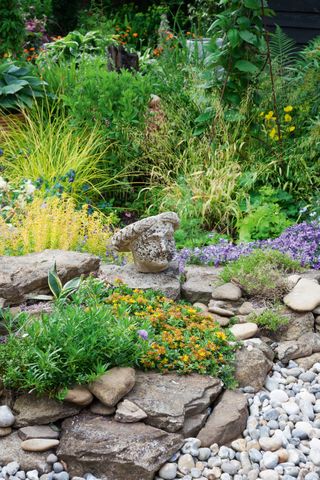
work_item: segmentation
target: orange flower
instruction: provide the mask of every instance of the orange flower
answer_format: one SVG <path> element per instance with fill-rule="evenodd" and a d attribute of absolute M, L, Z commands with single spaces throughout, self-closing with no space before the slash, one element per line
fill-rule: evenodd
<path fill-rule="evenodd" d="M 133 37 L 137 38 L 139 35 L 138 33 L 133 33 Z"/>
<path fill-rule="evenodd" d="M 33 51 L 36 49 L 33 47 L 32 47 L 28 50 Z"/>

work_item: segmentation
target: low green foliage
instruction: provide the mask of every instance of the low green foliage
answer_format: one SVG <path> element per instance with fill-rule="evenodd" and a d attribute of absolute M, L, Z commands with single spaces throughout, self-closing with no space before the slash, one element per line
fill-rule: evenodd
<path fill-rule="evenodd" d="M 53 266 L 50 270 L 48 274 L 48 285 L 55 299 L 60 299 L 58 300 L 66 299 L 70 297 L 79 289 L 81 282 L 81 277 L 77 277 L 70 280 L 63 285 L 58 275 L 56 267 L 56 261 Z"/>
<path fill-rule="evenodd" d="M 258 249 L 249 255 L 241 257 L 237 260 L 226 265 L 220 275 L 220 279 L 224 282 L 233 282 L 239 285 L 247 295 L 272 300 L 281 299 L 288 289 L 288 284 L 285 278 L 285 274 L 301 270 L 299 262 L 293 260 L 288 256 L 276 250 L 262 250 Z"/>
<path fill-rule="evenodd" d="M 12 54 L 14 55 L 21 53 L 23 40 L 25 32 L 23 16 L 23 12 L 20 0 L 1 0 L 0 7 L 0 58 L 6 55 Z"/>
<path fill-rule="evenodd" d="M 272 332 L 276 332 L 282 327 L 288 324 L 289 320 L 287 316 L 282 315 L 280 309 L 272 308 L 274 309 L 266 309 L 263 313 L 259 314 L 251 313 L 248 318 L 248 321 L 256 323 L 259 327 L 265 330 Z"/>
<path fill-rule="evenodd" d="M 194 308 L 184 303 L 176 303 L 151 290 L 133 290 L 125 286 L 111 287 L 96 279 L 90 278 L 82 282 L 71 302 L 60 300 L 54 303 L 53 313 L 37 316 L 29 316 L 23 313 L 14 318 L 7 312 L 3 313 L 2 320 L 8 331 L 6 341 L 0 345 L 0 375 L 6 387 L 21 391 L 34 391 L 58 396 L 69 387 L 90 382 L 109 368 L 116 366 L 129 366 L 147 369 L 154 369 L 162 372 L 175 371 L 184 374 L 194 372 L 219 376 L 229 386 L 234 385 L 233 371 L 235 344 L 228 344 L 233 338 L 228 331 L 224 331 L 209 317 L 204 317 Z"/>
<path fill-rule="evenodd" d="M 220 239 L 225 237 L 217 233 L 204 230 L 201 219 L 191 219 L 189 220 L 182 220 L 179 229 L 175 233 L 175 239 L 176 245 L 178 249 L 183 248 L 190 248 L 201 247 L 211 245 L 217 243 Z"/>

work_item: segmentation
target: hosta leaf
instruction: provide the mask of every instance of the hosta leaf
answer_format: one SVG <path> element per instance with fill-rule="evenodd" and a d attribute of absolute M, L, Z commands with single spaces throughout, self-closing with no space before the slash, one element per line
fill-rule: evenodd
<path fill-rule="evenodd" d="M 7 85 L 1 88 L 1 93 L 4 94 L 11 95 L 9 94 L 14 94 L 19 91 L 22 90 L 25 85 L 27 85 L 27 82 L 23 83 L 25 84 L 18 83 Z"/>

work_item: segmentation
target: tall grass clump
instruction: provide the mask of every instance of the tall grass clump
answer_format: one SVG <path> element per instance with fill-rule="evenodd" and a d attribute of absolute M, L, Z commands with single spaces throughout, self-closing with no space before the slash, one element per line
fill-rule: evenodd
<path fill-rule="evenodd" d="M 24 121 L 17 123 L 10 122 L 8 131 L 3 132 L 2 147 L 4 154 L 0 160 L 0 164 L 4 172 L 4 176 L 10 180 L 17 182 L 27 179 L 34 181 L 42 179 L 50 185 L 54 185 L 67 175 L 69 171 L 73 172 L 71 195 L 79 200 L 90 194 L 97 194 L 106 189 L 115 182 L 115 178 L 110 175 L 106 166 L 101 167 L 101 160 L 107 155 L 108 145 L 102 139 L 97 130 L 76 129 L 72 127 L 71 120 L 66 111 L 57 101 L 54 105 L 45 101 L 41 104 L 37 104 L 32 110 L 23 112 Z"/>

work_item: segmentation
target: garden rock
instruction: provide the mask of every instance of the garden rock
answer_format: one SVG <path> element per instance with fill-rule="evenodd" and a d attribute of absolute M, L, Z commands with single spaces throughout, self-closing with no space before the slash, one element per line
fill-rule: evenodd
<path fill-rule="evenodd" d="M 301 278 L 290 292 L 285 296 L 283 300 L 286 305 L 295 311 L 302 312 L 310 312 L 320 305 L 320 285 L 315 281 L 311 279 L 307 278 Z"/>
<path fill-rule="evenodd" d="M 250 322 L 246 323 L 236 324 L 231 327 L 230 330 L 237 340 L 243 340 L 248 339 L 253 337 L 257 334 L 258 330 L 258 328 L 257 324 Z"/>
<path fill-rule="evenodd" d="M 314 318 L 312 313 L 300 313 L 294 312 L 289 309 L 283 309 L 280 314 L 288 318 L 288 323 L 280 327 L 276 332 L 269 335 L 272 339 L 278 342 L 297 340 L 303 335 L 307 333 L 312 333 L 314 330 Z"/>
<path fill-rule="evenodd" d="M 176 300 L 180 297 L 180 283 L 177 271 L 174 267 L 170 268 L 164 272 L 156 273 L 138 273 L 133 264 L 128 264 L 124 266 L 101 264 L 100 276 L 110 284 L 115 284 L 119 279 L 129 287 L 135 289 L 147 290 L 148 289 L 153 289 L 157 291 L 161 291 L 166 297 Z"/>
<path fill-rule="evenodd" d="M 251 343 L 244 345 L 241 349 L 236 352 L 236 363 L 235 378 L 238 382 L 240 387 L 244 387 L 251 386 L 256 391 L 260 390 L 263 386 L 267 375 L 273 366 L 273 362 L 272 360 L 274 355 L 271 349 L 265 343 L 260 341 L 259 343 L 255 344 Z"/>
<path fill-rule="evenodd" d="M 88 387 L 92 394 L 105 405 L 108 407 L 114 407 L 125 395 L 131 391 L 135 384 L 135 369 L 128 367 L 115 367 L 108 371 L 89 385 Z"/>
<path fill-rule="evenodd" d="M 127 423 L 132 423 L 140 421 L 147 418 L 147 414 L 141 409 L 136 405 L 128 400 L 125 399 L 124 401 L 118 404 L 115 416 L 115 420 L 120 422 Z"/>
<path fill-rule="evenodd" d="M 241 289 L 236 285 L 232 283 L 225 283 L 224 285 L 218 286 L 214 288 L 212 294 L 212 298 L 216 300 L 223 300 L 236 301 L 240 299 L 242 295 Z"/>
<path fill-rule="evenodd" d="M 76 417 L 64 421 L 62 425 L 62 434 L 57 454 L 59 458 L 68 464 L 69 475 L 83 477 L 86 472 L 90 472 L 97 478 L 104 480 L 152 480 L 156 471 L 182 446 L 182 437 L 177 434 L 170 434 L 140 422 L 133 424 L 118 423 L 108 418 L 82 414 Z"/>
<path fill-rule="evenodd" d="M 3 428 L 11 427 L 15 422 L 15 418 L 10 408 L 6 405 L 2 405 L 1 407 L 0 405 L 0 427 Z"/>
<path fill-rule="evenodd" d="M 197 414 L 205 413 L 208 406 L 212 404 L 222 390 L 222 382 L 218 379 L 208 376 L 194 374 L 181 376 L 174 373 L 164 375 L 154 372 L 142 372 L 138 371 L 136 378 L 136 385 L 126 398 L 141 408 L 148 416 L 145 422 L 150 425 L 171 432 L 176 432 L 182 429 L 185 421 L 191 418 L 200 422 L 198 432 L 201 427 L 202 417 Z"/>
<path fill-rule="evenodd" d="M 36 468 L 40 473 L 46 473 L 50 471 L 50 467 L 47 462 L 46 459 L 48 455 L 48 452 L 43 453 L 37 452 L 25 452 L 21 447 L 21 440 L 18 435 L 19 434 L 15 432 L 10 435 L 0 439 L 0 465 L 6 465 L 7 463 L 15 461 L 19 463 L 21 469 L 27 471 L 32 470 Z"/>
<path fill-rule="evenodd" d="M 42 439 L 33 439 L 25 440 L 21 442 L 21 448 L 26 451 L 31 452 L 42 452 L 47 451 L 58 446 L 59 444 L 59 440 L 55 439 L 46 439 L 40 438 Z"/>
<path fill-rule="evenodd" d="M 306 370 L 310 369 L 313 365 L 319 362 L 320 362 L 320 353 L 315 353 L 307 357 L 299 358 L 295 359 L 295 361 L 298 365 L 300 367 Z"/>
<path fill-rule="evenodd" d="M 0 426 L 0 437 L 3 437 L 8 435 L 12 432 L 12 428 L 10 427 L 5 427 L 1 428 Z"/>
<path fill-rule="evenodd" d="M 39 397 L 34 394 L 26 394 L 17 398 L 14 404 L 14 411 L 17 412 L 15 427 L 23 427 L 31 425 L 39 425 L 48 424 L 67 417 L 75 415 L 80 412 L 80 408 L 74 405 L 61 402 L 55 400 L 47 397 Z"/>
<path fill-rule="evenodd" d="M 204 427 L 199 433 L 198 437 L 201 441 L 201 445 L 205 447 L 217 443 L 218 445 L 227 444 L 240 436 L 245 428 L 248 416 L 247 400 L 245 395 L 239 391 L 226 390 L 221 396 L 218 402 Z"/>
<path fill-rule="evenodd" d="M 23 440 L 36 439 L 58 439 L 59 437 L 59 432 L 55 430 L 54 430 L 49 426 L 43 425 L 39 425 L 41 426 L 34 426 L 24 427 L 20 429 L 19 429 L 18 433 L 19 437 Z"/>
<path fill-rule="evenodd" d="M 212 297 L 212 293 L 213 285 L 217 282 L 218 276 L 222 269 L 220 268 L 201 266 L 190 265 L 186 267 L 185 273 L 186 279 L 185 283 L 182 284 L 181 291 L 181 296 L 186 300 L 192 303 L 198 302 L 202 302 L 208 304 Z"/>
<path fill-rule="evenodd" d="M 58 275 L 63 283 L 75 277 L 97 272 L 100 265 L 100 258 L 90 254 L 59 250 L 46 250 L 39 253 L 34 253 L 23 256 L 0 256 L 0 297 L 6 299 L 6 306 L 11 305 L 15 305 L 23 303 L 29 294 L 45 294 L 49 293 L 48 282 L 48 272 L 56 261 Z"/>
<path fill-rule="evenodd" d="M 90 411 L 95 414 L 99 415 L 106 416 L 112 415 L 115 411 L 116 410 L 115 407 L 108 407 L 99 401 L 97 400 L 95 400 L 90 406 Z"/>
<path fill-rule="evenodd" d="M 72 389 L 69 389 L 64 399 L 64 401 L 70 402 L 80 406 L 85 406 L 89 405 L 92 401 L 93 400 L 93 396 L 89 390 L 86 387 L 82 386 L 77 386 Z"/>
<path fill-rule="evenodd" d="M 308 344 L 301 343 L 297 341 L 287 341 L 285 342 L 280 342 L 275 350 L 280 361 L 287 363 L 292 360 L 302 357 L 308 356 L 312 354 L 312 346 Z"/>

